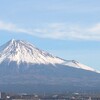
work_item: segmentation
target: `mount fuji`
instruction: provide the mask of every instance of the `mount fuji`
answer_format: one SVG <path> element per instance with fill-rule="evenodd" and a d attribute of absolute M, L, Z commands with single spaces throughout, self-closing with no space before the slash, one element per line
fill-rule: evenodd
<path fill-rule="evenodd" d="M 27 92 L 33 92 L 34 89 L 35 93 L 37 91 L 41 92 L 46 91 L 57 91 L 76 90 L 74 89 L 79 90 L 80 88 L 83 90 L 89 90 L 94 89 L 92 90 L 98 89 L 98 88 L 100 81 L 100 76 L 99 71 L 97 71 L 94 69 L 90 67 L 80 63 L 74 60 L 65 60 L 61 58 L 54 56 L 53 55 L 49 53 L 39 49 L 30 43 L 25 41 L 20 40 L 16 40 L 12 39 L 0 47 L 0 90 L 4 91 L 8 91 Z"/>
<path fill-rule="evenodd" d="M 0 63 L 6 62 L 7 64 L 8 62 L 8 66 L 11 62 L 15 62 L 18 66 L 18 68 L 21 63 L 26 63 L 27 68 L 29 64 L 40 64 L 38 65 L 42 64 L 46 65 L 50 64 L 54 66 L 55 67 L 57 67 L 56 64 L 67 65 L 68 68 L 68 66 L 71 67 L 78 68 L 91 71 L 97 72 L 96 70 L 92 68 L 82 64 L 74 60 L 65 60 L 58 57 L 54 56 L 53 55 L 46 52 L 37 48 L 33 45 L 27 42 L 19 40 L 15 40 L 13 39 L 7 42 L 7 43 L 0 47 Z"/>

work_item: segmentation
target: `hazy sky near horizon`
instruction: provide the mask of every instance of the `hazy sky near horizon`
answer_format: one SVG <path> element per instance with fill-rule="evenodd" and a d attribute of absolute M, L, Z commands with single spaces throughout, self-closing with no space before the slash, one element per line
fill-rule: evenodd
<path fill-rule="evenodd" d="M 13 38 L 15 39 L 19 39 L 28 41 L 32 43 L 41 49 L 42 49 L 62 58 L 67 59 L 73 59 L 99 70 L 100 70 L 100 19 L 100 0 L 0 0 L 0 45 L 1 45 L 6 42 Z"/>

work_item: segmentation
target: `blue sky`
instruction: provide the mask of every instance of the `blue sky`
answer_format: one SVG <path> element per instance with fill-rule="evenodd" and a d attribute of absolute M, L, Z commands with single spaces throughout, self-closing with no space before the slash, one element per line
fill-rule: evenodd
<path fill-rule="evenodd" d="M 51 53 L 57 56 L 61 57 L 65 59 L 74 59 L 82 63 L 92 67 L 96 69 L 100 70 L 100 63 L 99 59 L 100 55 L 100 0 L 0 0 L 0 45 L 1 45 L 9 40 L 13 38 L 18 39 L 29 41 L 38 47 Z"/>

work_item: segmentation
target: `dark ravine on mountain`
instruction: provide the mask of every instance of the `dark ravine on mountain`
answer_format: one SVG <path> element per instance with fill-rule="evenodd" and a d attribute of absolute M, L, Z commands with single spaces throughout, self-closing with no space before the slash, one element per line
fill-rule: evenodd
<path fill-rule="evenodd" d="M 39 92 L 37 93 L 42 92 L 40 93 L 47 92 L 56 92 L 79 91 L 99 91 L 100 93 L 100 85 L 99 87 L 100 81 L 100 73 L 94 69 L 85 65 L 82 64 L 74 60 L 65 60 L 58 57 L 52 55 L 44 51 L 37 48 L 31 44 L 27 42 L 19 40 L 16 40 L 12 39 L 0 47 L 0 91 L 17 92 Z"/>

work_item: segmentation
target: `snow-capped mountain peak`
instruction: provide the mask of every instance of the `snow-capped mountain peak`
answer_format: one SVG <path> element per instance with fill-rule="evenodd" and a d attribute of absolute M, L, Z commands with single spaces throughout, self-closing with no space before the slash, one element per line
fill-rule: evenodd
<path fill-rule="evenodd" d="M 46 52 L 37 48 L 33 45 L 28 42 L 25 41 L 12 39 L 12 40 L 9 41 L 0 47 L 0 63 L 5 62 L 5 61 L 9 63 L 13 61 L 17 63 L 19 65 L 20 63 L 35 64 L 43 64 L 48 65 L 46 64 L 58 65 L 56 64 L 65 65 L 66 67 L 70 66 L 69 67 L 79 68 L 82 69 L 96 72 L 95 69 L 92 68 L 82 64 L 74 60 L 64 60 L 58 57 L 54 56 L 53 55 Z"/>
<path fill-rule="evenodd" d="M 48 64 L 52 63 L 50 64 L 55 64 L 59 62 L 60 63 L 61 63 L 64 61 L 60 59 L 55 57 L 48 53 L 41 50 L 40 50 L 31 44 L 27 42 L 19 40 L 15 40 L 13 39 L 11 40 L 2 46 L 1 45 L 0 54 L 0 62 L 5 61 L 3 60 L 16 61 L 18 65 L 19 64 L 22 62 L 38 64 Z"/>

